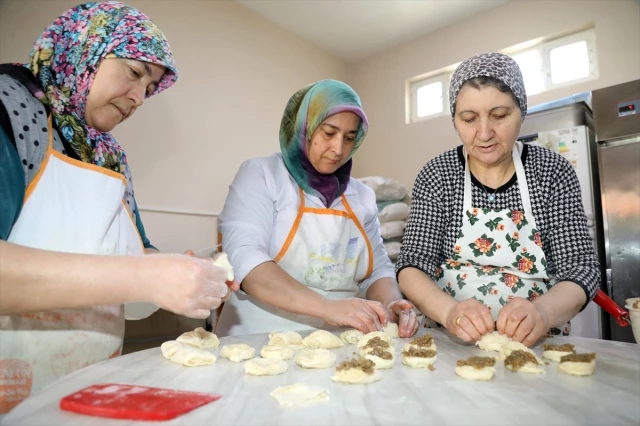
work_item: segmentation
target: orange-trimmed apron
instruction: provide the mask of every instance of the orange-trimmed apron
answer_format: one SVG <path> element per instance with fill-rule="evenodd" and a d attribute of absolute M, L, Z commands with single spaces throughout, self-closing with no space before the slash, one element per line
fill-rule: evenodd
<path fill-rule="evenodd" d="M 143 245 L 133 219 L 123 200 L 127 181 L 123 175 L 101 167 L 72 159 L 54 150 L 51 123 L 49 117 L 49 139 L 47 152 L 38 173 L 27 189 L 21 213 L 8 238 L 10 243 L 37 249 L 69 253 L 111 255 L 140 255 L 144 253 Z M 120 354 L 124 335 L 124 307 L 120 305 L 105 305 L 87 309 L 61 310 L 20 314 L 11 316 L 0 316 L 0 415 L 7 412 L 34 392 L 73 371 Z"/>
<path fill-rule="evenodd" d="M 371 244 L 363 227 L 351 208 L 345 196 L 341 197 L 341 203 L 332 208 L 314 208 L 305 206 L 305 195 L 300 188 L 300 204 L 297 216 L 283 245 L 274 260 L 279 266 L 295 279 L 320 294 L 331 299 L 338 299 L 356 297 L 359 293 L 358 283 L 370 276 L 373 268 L 373 252 Z M 276 330 L 294 330 L 327 329 L 332 328 L 320 319 L 291 313 L 263 303 L 245 293 L 234 293 L 224 306 L 216 327 L 216 333 L 221 336 L 264 333 Z"/>

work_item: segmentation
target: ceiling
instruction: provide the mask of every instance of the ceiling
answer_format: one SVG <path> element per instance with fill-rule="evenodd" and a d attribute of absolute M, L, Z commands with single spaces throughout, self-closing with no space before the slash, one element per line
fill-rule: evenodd
<path fill-rule="evenodd" d="M 256 12 L 269 21 L 307 40 L 313 44 L 330 52 L 347 62 L 353 62 L 392 47 L 412 40 L 425 34 L 486 11 L 505 3 L 510 0 L 234 0 L 239 3 Z"/>

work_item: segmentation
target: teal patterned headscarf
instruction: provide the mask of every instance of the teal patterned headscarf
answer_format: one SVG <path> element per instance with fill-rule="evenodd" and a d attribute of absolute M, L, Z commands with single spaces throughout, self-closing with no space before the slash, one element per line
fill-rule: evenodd
<path fill-rule="evenodd" d="M 280 130 L 280 147 L 286 167 L 297 183 L 304 191 L 320 198 L 326 207 L 330 206 L 334 200 L 343 194 L 349 182 L 352 165 L 352 157 L 362 142 L 368 130 L 368 122 L 357 93 L 345 83 L 334 80 L 322 80 L 297 91 L 288 102 L 282 118 Z M 311 137 L 325 119 L 343 112 L 351 112 L 360 117 L 360 122 L 352 150 L 346 162 L 334 174 L 322 174 L 315 169 L 308 158 L 308 149 L 310 145 Z"/>

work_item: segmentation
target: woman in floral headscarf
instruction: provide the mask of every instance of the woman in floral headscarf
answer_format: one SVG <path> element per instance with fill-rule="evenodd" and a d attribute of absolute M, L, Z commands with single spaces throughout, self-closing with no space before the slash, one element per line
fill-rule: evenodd
<path fill-rule="evenodd" d="M 478 341 L 484 335 L 495 330 L 529 347 L 548 332 L 568 334 L 570 330 L 566 324 L 594 297 L 599 286 L 599 267 L 588 231 L 577 176 L 569 162 L 561 156 L 545 148 L 516 141 L 527 110 L 527 98 L 521 72 L 516 62 L 508 56 L 498 53 L 484 53 L 464 60 L 456 69 L 450 83 L 450 109 L 455 129 L 463 144 L 429 161 L 417 177 L 414 187 L 411 211 L 396 269 L 402 290 L 428 318 L 446 327 L 450 332 L 467 341 Z"/>
<path fill-rule="evenodd" d="M 323 80 L 299 90 L 291 97 L 284 111 L 280 129 L 281 153 L 245 162 L 235 177 L 219 221 L 222 243 L 235 269 L 236 277 L 244 292 L 233 295 L 224 306 L 216 328 L 216 333 L 235 335 L 274 331 L 349 326 L 367 332 L 378 330 L 390 320 L 399 323 L 400 336 L 407 337 L 416 332 L 417 323 L 412 304 L 402 299 L 394 275 L 393 268 L 382 244 L 374 193 L 367 186 L 351 178 L 352 157 L 367 134 L 368 124 L 358 96 L 350 87 L 339 81 Z"/>
<path fill-rule="evenodd" d="M 177 313 L 205 319 L 228 292 L 223 270 L 198 259 L 175 255 L 136 256 L 153 249 L 145 234 L 136 205 L 127 155 L 109 131 L 133 115 L 146 98 L 168 89 L 178 78 L 173 57 L 163 33 L 140 11 L 116 1 L 78 5 L 55 20 L 36 41 L 28 65 L 0 65 L 0 316 L 0 364 L 7 380 L 15 380 L 15 392 L 3 392 L 0 398 L 0 413 L 8 411 L 33 391 L 74 370 L 120 354 L 124 331 L 123 303 L 149 301 Z"/>

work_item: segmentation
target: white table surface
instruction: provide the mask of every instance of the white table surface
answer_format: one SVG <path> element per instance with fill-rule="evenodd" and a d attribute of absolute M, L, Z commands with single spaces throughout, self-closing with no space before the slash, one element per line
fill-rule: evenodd
<path fill-rule="evenodd" d="M 581 338 L 548 338 L 547 343 L 573 343 L 579 353 L 597 352 L 597 365 L 595 375 L 588 377 L 576 377 L 557 372 L 556 362 L 546 366 L 546 375 L 515 373 L 505 369 L 501 361 L 496 364 L 497 373 L 491 382 L 469 382 L 456 376 L 454 370 L 457 360 L 471 356 L 497 354 L 461 344 L 440 330 L 422 329 L 418 334 L 431 332 L 436 341 L 438 353 L 436 371 L 409 368 L 400 362 L 400 350 L 409 339 L 396 339 L 397 364 L 390 370 L 381 370 L 382 381 L 367 385 L 351 385 L 336 383 L 330 380 L 336 369 L 306 370 L 289 361 L 289 371 L 282 375 L 257 377 L 245 375 L 242 363 L 234 363 L 218 356 L 221 346 L 234 343 L 246 343 L 254 347 L 258 356 L 260 349 L 269 340 L 266 334 L 222 338 L 220 347 L 211 350 L 219 359 L 214 366 L 184 367 L 164 359 L 159 348 L 150 349 L 95 364 L 65 377 L 24 401 L 3 419 L 2 425 L 140 425 L 144 424 L 199 425 L 319 425 L 341 424 L 356 425 L 466 425 L 526 425 L 640 425 L 640 345 Z M 223 394 L 221 399 L 175 419 L 163 422 L 136 422 L 79 415 L 60 410 L 59 401 L 63 397 L 90 385 L 100 383 L 121 383 Z M 330 389 L 330 400 L 306 407 L 296 408 L 280 407 L 269 394 L 274 388 L 301 382 Z M 355 345 L 334 349 L 339 362 L 353 355 Z M 538 345 L 533 349 L 541 356 L 542 348 Z"/>

